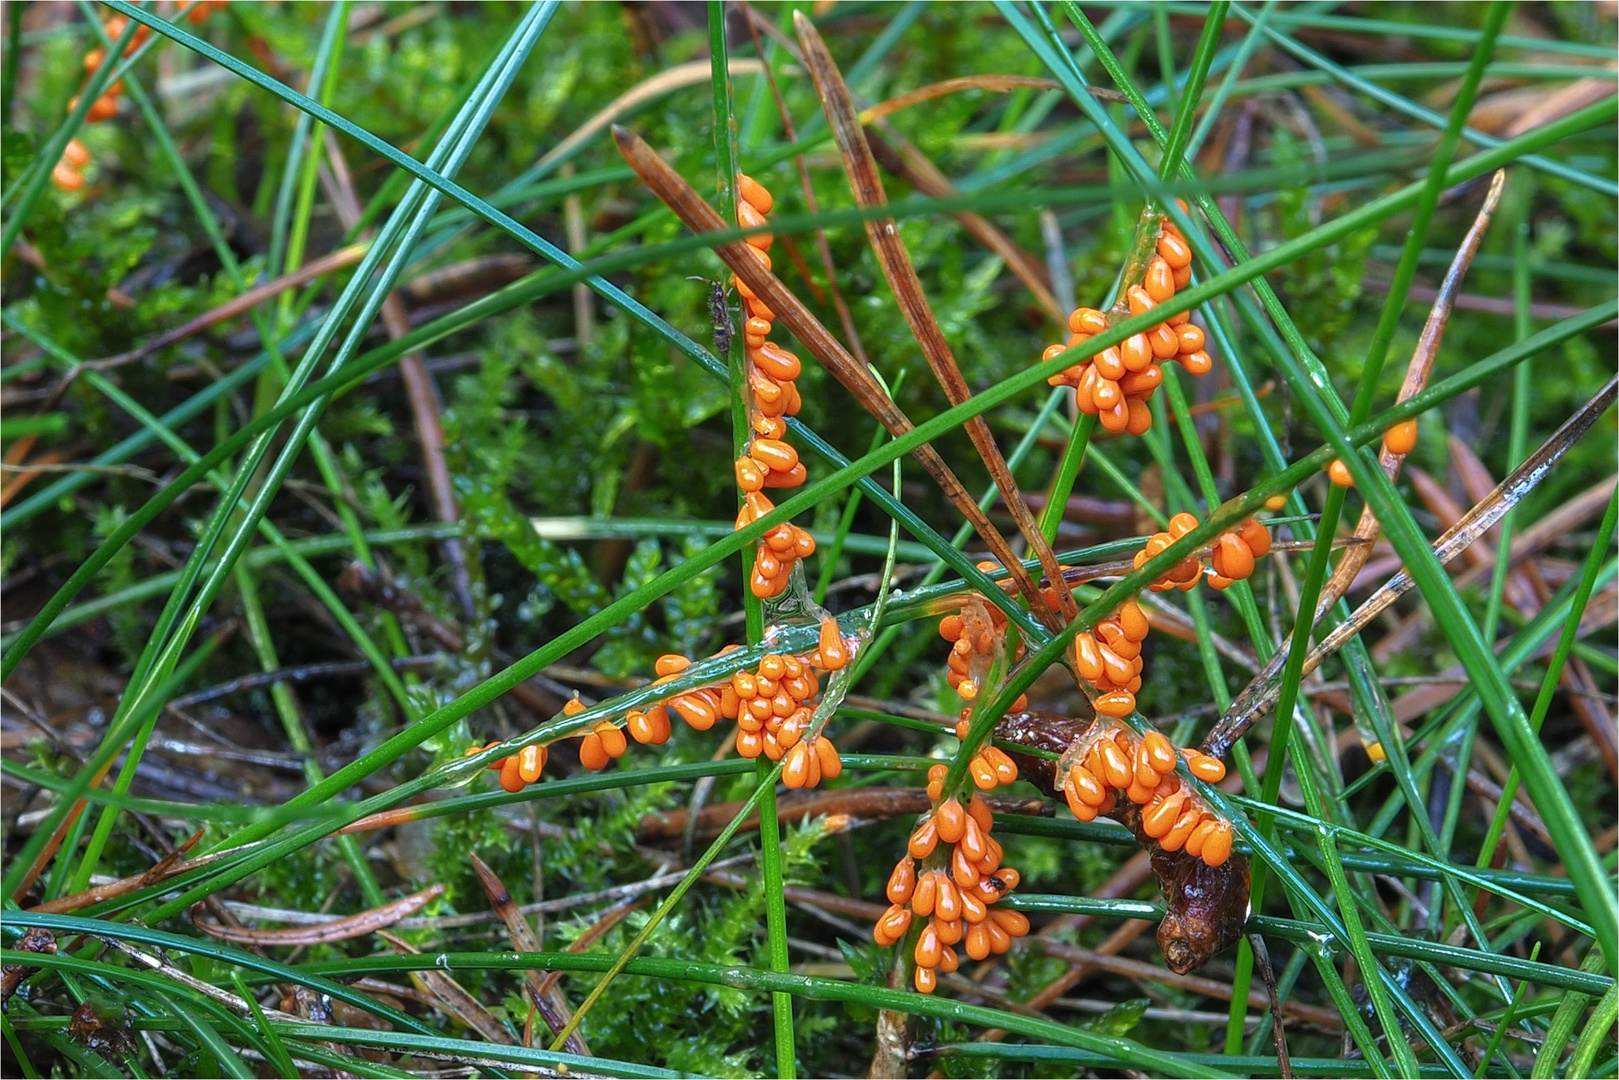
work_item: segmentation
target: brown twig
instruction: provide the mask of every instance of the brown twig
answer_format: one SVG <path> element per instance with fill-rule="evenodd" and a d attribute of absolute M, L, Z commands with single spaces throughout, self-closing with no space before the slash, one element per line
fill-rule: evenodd
<path fill-rule="evenodd" d="M 650 77 L 625 91 L 537 160 L 534 168 L 542 169 L 559 160 L 569 157 L 598 132 L 612 125 L 616 119 L 651 100 L 684 87 L 706 82 L 712 77 L 712 66 L 709 60 L 698 60 L 676 66 Z M 759 73 L 763 66 L 759 60 L 743 58 L 729 60 L 728 71 L 732 77 Z"/>
<path fill-rule="evenodd" d="M 959 405 L 972 395 L 926 299 L 908 251 L 892 218 L 866 217 L 865 230 L 899 308 L 951 405 Z M 795 12 L 794 23 L 805 59 L 844 162 L 855 203 L 863 208 L 886 206 L 887 200 L 874 158 L 846 85 L 813 23 L 801 12 Z M 1058 599 L 1063 618 L 1056 617 L 1042 592 L 1025 594 L 1033 615 L 1054 632 L 1079 612 L 1065 583 L 1061 581 L 1061 569 L 1025 501 L 983 417 L 975 415 L 963 426 L 1003 495 L 1022 535 L 1036 554 L 1049 580 L 1059 582 Z"/>
<path fill-rule="evenodd" d="M 811 353 L 894 437 L 902 437 L 915 427 L 886 393 L 865 366 L 858 364 L 817 319 L 774 275 L 764 269 L 745 242 L 737 240 L 714 244 L 715 254 L 757 295 Z M 715 233 L 733 228 L 637 135 L 616 125 L 612 134 L 621 153 L 644 183 L 695 233 Z M 930 444 L 924 443 L 912 453 L 994 554 L 1015 577 L 1021 594 L 1032 598 L 1038 591 L 1013 551 L 970 494 Z"/>
<path fill-rule="evenodd" d="M 1103 954 L 1099 951 L 1065 944 L 1044 938 L 1032 938 L 1032 942 L 1051 956 L 1144 981 L 1157 983 L 1220 1000 L 1230 1001 L 1234 993 L 1231 985 L 1206 977 L 1176 973 L 1156 964 Z M 1334 1010 L 1290 1001 L 1283 1006 L 1285 1013 L 1305 1021 L 1336 1029 L 1343 1027 L 1342 1017 Z M 1257 987 L 1250 989 L 1248 1001 L 1252 1006 L 1262 1008 L 1268 1005 L 1265 993 Z"/>
<path fill-rule="evenodd" d="M 77 366 L 97 370 L 107 370 L 137 361 L 213 326 L 242 314 L 256 306 L 290 289 L 297 288 L 315 279 L 356 264 L 365 256 L 370 246 L 368 241 L 349 245 L 308 263 L 297 270 L 257 286 L 174 329 L 159 335 L 133 350 L 105 358 L 87 361 Z M 76 369 L 63 377 L 69 382 L 78 374 Z"/>
<path fill-rule="evenodd" d="M 601 914 L 591 926 L 567 947 L 566 951 L 574 953 L 583 952 L 603 937 L 618 923 L 634 911 L 646 907 L 652 900 L 648 897 L 632 898 L 622 900 Z M 547 974 L 541 985 L 541 992 L 550 993 L 558 985 L 565 972 L 557 969 Z"/>
<path fill-rule="evenodd" d="M 886 140 L 868 132 L 871 147 L 884 167 L 926 194 L 942 199 L 957 193 L 950 181 L 884 118 L 904 108 L 941 95 L 972 88 L 1002 93 L 1019 87 L 1050 88 L 1059 85 L 1049 80 L 1020 76 L 990 74 L 949 80 L 912 91 L 863 110 L 858 118 L 860 125 L 880 124 Z M 1028 255 L 1000 230 L 978 215 L 964 211 L 952 215 L 988 248 L 998 254 L 1053 319 L 1062 325 L 1067 317 L 1048 286 L 1038 261 Z M 866 361 L 836 286 L 830 253 L 822 229 L 816 228 L 824 264 L 846 335 L 851 335 L 851 349 L 862 363 Z M 772 24 L 749 11 L 748 28 L 762 57 L 758 33 L 760 26 L 801 62 L 804 58 L 802 51 Z M 802 155 L 795 155 L 810 214 L 818 212 Z M 787 140 L 797 139 L 791 121 L 778 92 L 776 96 Z M 776 85 L 767 66 L 773 90 Z"/>
<path fill-rule="evenodd" d="M 1005 93 L 1021 88 L 1048 90 L 1061 89 L 1062 84 L 1054 80 L 1044 78 L 1001 74 L 982 74 L 952 78 L 925 85 L 861 110 L 858 117 L 861 124 L 870 124 L 877 120 L 922 102 L 961 91 L 974 89 L 992 93 Z M 1124 95 L 1118 93 L 1118 100 L 1129 101 Z"/>
<path fill-rule="evenodd" d="M 489 866 L 474 853 L 469 853 L 469 859 L 478 878 L 490 900 L 492 908 L 505 926 L 513 948 L 520 952 L 541 952 L 543 947 L 502 881 Z M 538 971 L 528 970 L 524 972 L 525 985 L 531 1001 L 553 1034 L 565 1029 L 572 1018 L 571 1006 L 554 981 L 547 986 Z M 566 1045 L 570 1053 L 587 1055 L 591 1053 L 577 1030 L 570 1032 Z"/>
<path fill-rule="evenodd" d="M 1408 365 L 1396 402 L 1405 402 L 1425 387 L 1447 327 L 1456 294 L 1487 229 L 1504 187 L 1506 172 L 1499 169 L 1494 175 L 1486 198 L 1446 274 L 1440 296 L 1433 305 Z M 1318 622 L 1352 586 L 1371 554 L 1370 544 L 1345 552 L 1320 594 L 1313 622 Z M 1368 504 L 1364 509 L 1353 535 L 1359 540 L 1374 541 L 1381 531 L 1379 521 Z M 1397 477 L 1405 455 L 1393 453 L 1385 444 L 1380 451 L 1379 463 L 1391 481 Z M 1285 664 L 1286 646 L 1278 649 L 1271 662 L 1281 659 Z"/>
<path fill-rule="evenodd" d="M 180 970 L 167 962 L 160 954 L 146 951 L 116 937 L 101 938 L 109 946 L 125 954 L 141 965 L 225 1006 L 240 1016 L 246 1017 L 254 1015 L 254 1011 L 245 999 Z M 298 1022 L 302 1018 L 274 1009 L 262 1009 L 266 1018 L 282 1022 Z"/>
<path fill-rule="evenodd" d="M 956 211 L 951 214 L 978 241 L 1001 258 L 1049 316 L 1060 326 L 1066 325 L 1067 316 L 1048 284 L 1046 271 L 1039 261 L 1019 247 L 1007 234 L 978 214 L 968 211 Z M 884 168 L 905 180 L 923 194 L 942 199 L 958 195 L 957 189 L 938 167 L 887 121 L 875 121 L 880 134 L 868 130 L 867 139 L 873 152 Z"/>
<path fill-rule="evenodd" d="M 783 885 L 782 896 L 787 901 L 869 921 L 873 921 L 885 911 L 888 905 L 874 903 L 798 886 Z M 712 869 L 703 875 L 706 880 L 740 889 L 749 886 L 750 879 L 739 873 L 723 872 Z"/>
<path fill-rule="evenodd" d="M 361 675 L 373 671 L 375 666 L 368 660 L 353 661 L 335 661 L 292 666 L 269 671 L 250 673 L 172 700 L 165 705 L 167 709 L 183 709 L 258 688 L 283 683 L 300 683 L 309 680 Z M 395 671 L 412 671 L 429 670 L 441 661 L 441 656 L 421 655 L 393 658 L 390 663 Z"/>
<path fill-rule="evenodd" d="M 94 886 L 81 892 L 36 905 L 25 910 L 41 913 L 63 914 L 119 897 L 131 892 L 221 860 L 240 856 L 248 846 L 214 852 L 188 861 L 169 863 L 168 857 L 143 873 Z M 182 850 L 188 849 L 191 841 Z"/>
<path fill-rule="evenodd" d="M 1514 298 L 1485 296 L 1463 292 L 1455 297 L 1453 307 L 1459 310 L 1506 316 L 1514 316 L 1519 308 Z M 1530 304 L 1531 318 L 1543 321 L 1557 321 L 1582 315 L 1587 309 L 1580 306 L 1549 301 L 1535 301 Z M 1439 298 L 1441 291 L 1421 284 L 1411 284 L 1407 291 L 1408 299 L 1414 302 L 1433 302 Z M 1362 288 L 1376 292 L 1386 292 L 1390 286 L 1390 281 L 1374 274 L 1368 274 L 1361 279 Z M 1611 330 L 1619 325 L 1619 320 L 1610 320 L 1594 328 Z"/>
<path fill-rule="evenodd" d="M 1603 511 L 1619 477 L 1608 477 L 1563 503 L 1522 530 L 1514 533 L 1508 559 L 1514 568 L 1525 563 Z M 1409 647 L 1426 620 L 1426 610 L 1418 610 L 1373 646 L 1372 657 L 1381 662 Z M 1456 587 L 1462 589 L 1471 586 L 1493 571 L 1494 561 L 1474 564 L 1456 576 Z M 1597 628 L 1583 625 L 1594 617 L 1591 607 L 1582 619 L 1582 634 Z M 1390 559 L 1389 571 L 1397 570 L 1400 565 L 1397 559 Z"/>
<path fill-rule="evenodd" d="M 1568 692 L 1565 699 L 1599 749 L 1610 777 L 1619 776 L 1613 718 L 1595 695 L 1598 689 L 1596 681 L 1584 659 L 1577 655 L 1570 655 L 1560 674 L 1559 682 Z M 1509 553 L 1508 595 L 1515 608 L 1527 618 L 1533 617 L 1550 598 L 1550 591 L 1535 561 L 1512 563 Z M 1488 498 L 1494 482 L 1487 468 L 1470 447 L 1452 436 L 1450 451 L 1452 466 L 1468 496 L 1477 502 Z M 1485 541 L 1472 548 L 1486 555 L 1492 567 L 1501 556 L 1499 549 L 1500 528 L 1490 530 Z"/>
<path fill-rule="evenodd" d="M 235 943 L 257 946 L 301 946 L 334 942 L 368 935 L 394 924 L 418 911 L 447 890 L 443 884 L 435 884 L 403 898 L 363 912 L 310 926 L 275 930 L 259 930 L 241 929 L 213 923 L 193 916 L 193 924 L 208 935 Z"/>
<path fill-rule="evenodd" d="M 505 1028 L 478 999 L 442 970 L 424 969 L 409 972 L 411 981 L 420 989 L 431 995 L 437 1007 L 490 1042 L 511 1046 L 513 1040 Z M 388 931 L 378 931 L 379 935 L 400 955 L 415 955 L 421 953 L 419 949 Z"/>
<path fill-rule="evenodd" d="M 0 489 L 0 509 L 10 503 L 34 478 L 52 471 L 51 466 L 61 462 L 64 456 L 60 451 L 52 450 L 44 452 L 25 464 L 18 464 L 33 444 L 35 436 L 29 435 L 19 439 L 8 452 L 4 463 L 7 470 L 17 469 Z M 77 466 L 68 466 L 67 470 L 80 471 Z"/>
<path fill-rule="evenodd" d="M 1266 991 L 1268 1005 L 1271 1011 L 1273 1040 L 1278 1056 L 1278 1071 L 1282 1080 L 1292 1080 L 1293 1074 L 1285 1033 L 1284 1010 L 1275 973 L 1263 935 L 1256 933 L 1251 933 L 1246 936 L 1255 958 L 1255 965 L 1261 975 Z"/>
<path fill-rule="evenodd" d="M 456 627 L 424 610 L 418 598 L 395 587 L 392 582 L 355 560 L 337 578 L 338 587 L 388 609 L 401 619 L 416 625 L 436 640 L 449 652 L 459 654 L 464 648 L 464 638 Z M 509 693 L 521 704 L 537 715 L 549 718 L 560 708 L 567 695 L 545 690 L 526 680 L 513 686 Z M 494 649 L 496 659 L 503 659 L 504 654 Z"/>

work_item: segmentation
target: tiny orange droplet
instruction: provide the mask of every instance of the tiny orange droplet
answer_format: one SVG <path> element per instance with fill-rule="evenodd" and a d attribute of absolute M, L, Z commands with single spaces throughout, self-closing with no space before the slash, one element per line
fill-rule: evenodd
<path fill-rule="evenodd" d="M 1418 432 L 1418 422 L 1414 417 L 1385 430 L 1384 436 L 1384 446 L 1390 453 L 1403 456 L 1412 452 L 1417 444 Z"/>

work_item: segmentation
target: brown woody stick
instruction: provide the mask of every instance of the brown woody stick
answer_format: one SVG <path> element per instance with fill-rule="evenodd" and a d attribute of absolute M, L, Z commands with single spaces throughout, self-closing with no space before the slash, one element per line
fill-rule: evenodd
<path fill-rule="evenodd" d="M 887 216 L 863 221 L 868 238 L 895 296 L 897 305 L 951 405 L 958 405 L 972 395 L 928 303 L 895 221 Z M 855 202 L 864 209 L 888 204 L 882 181 L 847 87 L 818 32 L 803 12 L 796 12 L 795 25 L 803 53 L 843 159 Z M 1041 592 L 1029 597 L 1031 611 L 1053 632 L 1078 613 L 1056 559 L 1026 503 L 982 415 L 966 421 L 965 430 L 998 485 L 1022 535 L 1038 557 L 1048 580 L 1058 583 L 1057 594 L 1064 619 L 1058 620 Z"/>
<path fill-rule="evenodd" d="M 445 885 L 435 884 L 395 901 L 354 915 L 308 926 L 275 930 L 255 930 L 226 926 L 193 917 L 194 925 L 208 935 L 230 942 L 255 946 L 299 946 L 334 942 L 368 935 L 390 926 L 415 913 L 445 892 Z"/>
<path fill-rule="evenodd" d="M 520 952 L 543 952 L 541 943 L 498 875 L 474 853 L 469 858 L 495 912 L 506 927 L 514 949 Z M 525 987 L 535 1008 L 553 1034 L 564 1029 L 572 1018 L 571 1006 L 554 980 L 543 980 L 537 970 L 529 970 L 525 973 Z M 566 1043 L 568 1052 L 588 1056 L 591 1052 L 578 1031 L 572 1031 Z"/>

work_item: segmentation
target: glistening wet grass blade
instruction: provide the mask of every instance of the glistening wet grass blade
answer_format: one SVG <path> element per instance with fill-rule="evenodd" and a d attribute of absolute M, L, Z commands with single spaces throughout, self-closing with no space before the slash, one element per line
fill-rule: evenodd
<path fill-rule="evenodd" d="M 1440 193 L 1442 179 L 1455 153 L 1482 76 L 1510 8 L 1503 2 L 1489 7 L 1480 44 L 1454 105 L 1424 189 L 1416 204 L 1402 256 L 1367 354 L 1349 412 L 1348 423 L 1363 421 L 1371 410 L 1372 400 Z M 1329 486 L 1319 525 L 1316 549 L 1312 552 L 1299 600 L 1276 707 L 1272 747 L 1288 747 L 1304 662 L 1310 648 L 1309 626 L 1330 568 L 1331 544 L 1347 491 L 1337 484 Z M 1329 840 L 1321 846 L 1351 941 L 1362 967 L 1375 963 L 1334 847 Z M 1415 1064 L 1407 1044 L 1398 1038 L 1383 988 L 1375 982 L 1369 986 L 1376 1011 L 1402 1071 L 1409 1073 Z M 1441 850 L 1407 768 L 1402 790 L 1429 849 L 1436 854 Z M 1267 765 L 1261 801 L 1273 805 L 1279 797 L 1285 756 L 1273 751 Z M 1382 717 L 1397 762 L 1401 759 L 1395 731 L 1376 688 L 1370 691 L 1372 716 Z M 1226 1049 L 1235 1049 L 1241 1012 L 1233 1015 Z M 1353 657 L 1361 662 L 1353 670 L 1370 669 L 1363 649 Z M 1256 874 L 1254 889 L 1256 899 L 1263 896 L 1264 878 Z M 1410 520 L 1403 501 L 1397 507 Z M 1320 805 L 1313 808 L 1319 817 L 1325 810 Z"/>
<path fill-rule="evenodd" d="M 1530 728 L 1538 735 L 1557 690 L 1561 674 L 1580 631 L 1581 621 L 1608 553 L 1619 515 L 1619 491 L 1611 498 L 1579 580 L 1562 633 L 1551 657 L 1529 719 Z M 1500 803 L 1486 835 L 1478 860 L 1479 865 L 1489 865 L 1506 825 L 1506 820 L 1520 783 L 1519 767 L 1515 761 L 1503 787 Z"/>

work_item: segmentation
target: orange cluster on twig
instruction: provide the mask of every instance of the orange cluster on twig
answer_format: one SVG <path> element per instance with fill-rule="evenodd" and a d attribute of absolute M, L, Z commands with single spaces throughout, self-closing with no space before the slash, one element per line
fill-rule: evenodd
<path fill-rule="evenodd" d="M 921 820 L 888 881 L 886 892 L 891 905 L 876 922 L 872 936 L 881 947 L 893 944 L 905 936 L 915 919 L 925 919 L 914 946 L 914 986 L 923 994 L 935 991 L 938 971 L 955 972 L 960 962 L 954 947 L 959 944 L 970 958 L 977 960 L 1009 951 L 1013 939 L 1026 935 L 1030 925 L 1023 913 L 994 906 L 1020 883 L 1019 871 L 1001 865 L 1002 847 L 991 835 L 994 817 L 983 799 L 974 794 L 965 807 L 954 797 L 938 802 L 934 811 Z"/>
<path fill-rule="evenodd" d="M 977 597 L 973 597 L 957 612 L 943 617 L 939 629 L 941 636 L 952 643 L 947 677 L 953 689 L 969 704 L 961 710 L 955 730 L 958 738 L 965 740 L 969 734 L 973 706 L 989 668 L 1005 637 L 1006 618 L 1002 613 Z M 968 765 L 975 785 L 981 790 L 990 790 L 1000 784 L 1009 784 L 1017 779 L 1018 769 L 1010 757 L 992 745 L 986 744 Z M 934 789 L 943 783 L 941 771 L 938 776 L 930 778 L 930 794 L 937 802 L 940 792 Z M 1027 706 L 1026 696 L 1020 695 L 1009 707 L 1009 711 L 1020 711 Z M 1022 656 L 1024 649 L 1020 642 L 1013 660 Z M 980 565 L 981 569 L 994 569 L 994 563 Z M 936 772 L 944 766 L 935 766 Z"/>
<path fill-rule="evenodd" d="M 1254 572 L 1256 560 L 1269 552 L 1271 544 L 1269 532 L 1260 521 L 1250 518 L 1236 528 L 1222 533 L 1211 546 L 1210 562 L 1213 569 L 1209 582 L 1212 588 L 1223 590 L 1236 581 L 1245 580 Z M 1154 534 L 1134 559 L 1135 567 L 1140 567 L 1197 527 L 1197 519 L 1189 513 L 1182 512 L 1171 518 L 1167 531 Z M 1196 585 L 1203 575 L 1203 562 L 1196 556 L 1189 556 L 1168 570 L 1160 579 L 1148 587 L 1155 591 L 1166 591 L 1172 588 L 1188 591 Z"/>
<path fill-rule="evenodd" d="M 959 797 L 944 795 L 949 766 L 940 762 L 929 769 L 927 791 L 935 809 L 921 819 L 890 879 L 886 890 L 892 906 L 877 920 L 872 936 L 879 945 L 891 945 L 907 935 L 915 918 L 925 919 L 914 944 L 914 986 L 922 993 L 932 993 L 937 987 L 938 971 L 955 972 L 960 961 L 955 948 L 958 944 L 974 961 L 1010 950 L 1012 940 L 1028 933 L 1029 922 L 1020 912 L 993 906 L 1021 881 L 1017 870 L 1002 866 L 1002 846 L 990 835 L 994 819 L 986 802 L 974 793 L 964 805 Z M 970 733 L 973 706 L 998 653 L 1004 649 L 1006 617 L 975 595 L 956 612 L 943 616 L 940 635 L 952 643 L 948 677 L 951 685 L 966 702 L 954 731 L 964 741 Z M 1018 765 L 1003 751 L 987 742 L 968 764 L 974 787 L 986 791 L 1018 779 Z M 1027 707 L 1022 695 L 1010 706 L 1015 711 Z M 996 564 L 986 562 L 980 569 L 995 570 Z"/>
<path fill-rule="evenodd" d="M 809 735 L 815 711 L 811 702 L 820 692 L 817 670 L 831 672 L 847 665 L 849 649 L 834 619 L 829 616 L 822 621 L 820 648 L 803 657 L 767 653 L 753 672 L 739 671 L 719 690 L 718 715 L 736 720 L 735 747 L 745 759 L 763 756 L 772 761 L 783 761 L 782 782 L 791 789 L 813 788 L 822 780 L 839 776 L 843 765 L 831 740 L 824 735 Z"/>
<path fill-rule="evenodd" d="M 761 492 L 766 488 L 790 488 L 802 485 L 808 475 L 796 449 L 785 441 L 787 416 L 797 415 L 802 403 L 795 381 L 803 369 L 798 357 L 767 339 L 776 316 L 741 279 L 733 274 L 732 282 L 742 296 L 747 317 L 744 329 L 746 378 L 749 390 L 750 442 L 746 453 L 735 461 L 735 478 L 745 500 L 735 524 L 739 530 L 775 508 L 773 502 Z M 816 544 L 809 533 L 786 522 L 766 536 L 758 549 L 749 588 L 761 600 L 776 597 L 786 590 L 794 563 L 814 552 Z M 771 194 L 750 176 L 738 174 L 738 223 L 745 228 L 762 227 L 774 203 Z M 759 233 L 746 237 L 748 248 L 768 271 L 772 266 L 767 251 L 774 241 L 771 233 Z"/>
<path fill-rule="evenodd" d="M 62 156 L 52 172 L 52 181 L 59 189 L 70 192 L 79 190 L 84 184 L 83 171 L 91 161 L 91 151 L 75 137 L 64 148 Z M 86 122 L 100 122 L 116 115 L 124 84 L 119 80 L 106 87 L 102 95 L 90 107 L 86 115 Z M 190 23 L 199 24 L 207 18 L 211 10 L 225 7 L 225 0 L 191 0 L 179 7 Z M 98 71 L 107 58 L 105 49 L 96 46 L 86 53 L 83 62 L 87 80 Z M 109 39 L 115 39 L 124 34 L 128 21 L 125 16 L 115 16 L 103 23 L 103 31 Z M 143 24 L 139 26 L 124 52 L 125 57 L 132 56 L 151 35 L 151 29 Z M 68 103 L 69 112 L 76 108 L 80 98 L 76 97 Z"/>
<path fill-rule="evenodd" d="M 1048 378 L 1049 385 L 1074 387 L 1079 411 L 1097 417 L 1107 432 L 1141 435 L 1151 428 L 1152 418 L 1147 403 L 1164 380 L 1160 364 L 1173 358 L 1194 376 L 1207 373 L 1212 366 L 1203 331 L 1189 321 L 1189 313 L 1182 312 L 1105 350 Z M 1049 345 L 1041 358 L 1047 360 L 1106 331 L 1112 322 L 1145 313 L 1169 299 L 1190 282 L 1192 250 L 1174 224 L 1165 221 L 1157 245 L 1157 251 L 1148 264 L 1141 282 L 1127 286 L 1123 310 L 1116 306 L 1111 316 L 1095 308 L 1076 308 L 1069 318 L 1071 334 L 1067 342 Z"/>
<path fill-rule="evenodd" d="M 833 617 L 822 619 L 818 649 L 804 656 L 766 654 L 753 671 L 738 671 L 726 682 L 685 691 L 643 710 L 631 709 L 625 714 L 623 728 L 605 719 L 581 737 L 579 755 L 582 766 L 596 772 L 627 752 L 626 730 L 638 744 L 663 745 L 672 735 L 671 710 L 697 732 L 710 730 L 721 717 L 737 721 L 736 750 L 745 758 L 767 757 L 771 762 L 785 760 L 781 779 L 788 788 L 811 788 L 842 773 L 842 762 L 829 737 L 809 734 L 814 713 L 813 700 L 821 692 L 816 670 L 831 672 L 847 666 L 852 650 Z M 499 771 L 503 789 L 515 793 L 537 780 L 547 760 L 546 747 L 536 744 L 489 764 L 488 769 Z M 692 664 L 690 657 L 666 653 L 655 662 L 656 684 L 671 682 Z M 586 708 L 576 697 L 562 707 L 564 716 L 580 715 Z M 498 741 L 467 749 L 468 757 L 498 745 Z M 721 650 L 720 655 L 740 648 L 733 644 Z"/>
<path fill-rule="evenodd" d="M 1113 717 L 1126 716 L 1135 710 L 1135 692 L 1140 689 L 1143 665 L 1142 644 L 1149 631 L 1148 622 L 1140 607 L 1132 600 L 1124 603 L 1113 615 L 1097 624 L 1091 631 L 1078 633 L 1074 641 L 1075 665 L 1077 673 L 1097 689 L 1099 695 L 1092 704 L 1099 714 Z"/>
<path fill-rule="evenodd" d="M 1192 775 L 1211 783 L 1225 778 L 1225 764 L 1190 747 L 1177 751 L 1167 737 L 1155 731 L 1140 737 L 1120 722 L 1099 718 L 1090 731 L 1058 763 L 1066 800 L 1075 817 L 1084 822 L 1113 812 L 1121 795 L 1141 808 L 1140 831 L 1169 853 L 1183 849 L 1212 867 L 1223 865 L 1231 854 L 1232 826 L 1212 811 L 1176 771 L 1177 761 L 1183 756 Z"/>

